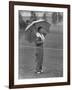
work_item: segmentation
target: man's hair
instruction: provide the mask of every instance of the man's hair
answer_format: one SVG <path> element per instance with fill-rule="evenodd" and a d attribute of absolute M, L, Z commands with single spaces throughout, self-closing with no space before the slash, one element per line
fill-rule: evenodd
<path fill-rule="evenodd" d="M 40 32 L 40 29 L 43 27 L 39 26 L 41 27 L 38 27 L 38 32 Z"/>

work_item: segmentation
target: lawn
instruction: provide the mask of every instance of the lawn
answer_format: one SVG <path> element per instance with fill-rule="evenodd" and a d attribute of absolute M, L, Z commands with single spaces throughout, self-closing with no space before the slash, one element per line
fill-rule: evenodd
<path fill-rule="evenodd" d="M 57 25 L 59 26 L 55 25 L 52 25 L 50 29 L 50 32 L 47 34 L 45 43 L 44 44 L 44 55 L 43 64 L 43 68 L 44 72 L 39 75 L 38 75 L 34 73 L 35 67 L 35 50 L 36 48 L 34 43 L 30 43 L 25 40 L 25 36 L 23 31 L 20 31 L 19 34 L 19 79 L 30 78 L 44 78 L 49 77 L 47 78 L 52 77 L 62 77 L 63 75 L 63 36 L 62 29 L 63 31 L 62 26 L 63 25 Z"/>

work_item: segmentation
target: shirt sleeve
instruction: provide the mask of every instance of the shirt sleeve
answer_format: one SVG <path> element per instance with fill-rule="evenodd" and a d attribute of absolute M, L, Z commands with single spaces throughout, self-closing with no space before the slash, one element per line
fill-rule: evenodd
<path fill-rule="evenodd" d="M 35 34 L 37 35 L 35 36 L 40 37 L 40 34 L 38 33 Z"/>

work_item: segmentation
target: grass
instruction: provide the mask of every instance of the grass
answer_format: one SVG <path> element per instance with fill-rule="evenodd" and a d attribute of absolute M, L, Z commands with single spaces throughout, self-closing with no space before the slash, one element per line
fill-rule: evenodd
<path fill-rule="evenodd" d="M 52 25 L 50 29 L 51 32 L 47 34 L 49 35 L 46 36 L 46 40 L 44 44 L 44 54 L 43 67 L 44 73 L 43 73 L 39 75 L 38 75 L 34 73 L 35 67 L 35 44 L 33 43 L 28 43 L 25 39 L 23 31 L 21 32 L 19 32 L 19 79 L 30 78 L 44 78 L 49 77 L 47 78 L 52 77 L 62 77 L 63 75 L 63 49 L 62 51 L 63 47 L 63 36 L 62 29 L 62 25 L 58 25 L 58 28 L 56 25 Z"/>

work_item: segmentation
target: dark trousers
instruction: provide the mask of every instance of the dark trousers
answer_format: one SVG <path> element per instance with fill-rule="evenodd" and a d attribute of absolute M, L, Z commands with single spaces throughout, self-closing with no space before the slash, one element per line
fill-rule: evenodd
<path fill-rule="evenodd" d="M 43 44 L 39 45 L 40 46 L 36 45 L 36 71 L 41 71 L 42 70 L 43 58 Z"/>

